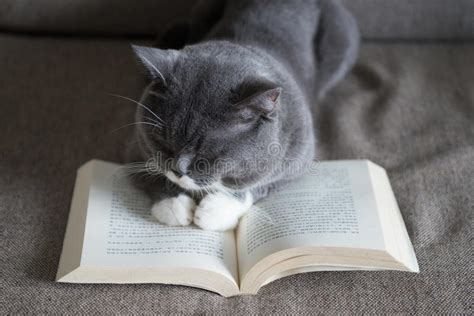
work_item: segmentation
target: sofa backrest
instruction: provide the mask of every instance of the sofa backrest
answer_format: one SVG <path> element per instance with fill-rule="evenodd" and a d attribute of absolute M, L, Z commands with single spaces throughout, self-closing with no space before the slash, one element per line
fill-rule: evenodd
<path fill-rule="evenodd" d="M 0 31 L 19 31 L 35 33 L 115 35 L 151 35 L 158 34 L 163 27 L 177 18 L 186 17 L 196 0 L 82 0 L 0 0 Z M 363 37 L 374 39 L 463 39 L 474 38 L 474 0 L 342 0 L 357 18 Z"/>

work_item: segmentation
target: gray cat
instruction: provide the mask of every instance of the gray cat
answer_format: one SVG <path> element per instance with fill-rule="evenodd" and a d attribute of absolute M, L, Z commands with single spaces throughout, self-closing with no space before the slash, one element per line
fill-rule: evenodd
<path fill-rule="evenodd" d="M 131 149 L 135 163 L 128 165 L 148 174 L 137 183 L 152 195 L 155 201 L 151 211 L 158 221 L 170 225 L 188 225 L 193 222 L 203 229 L 220 231 L 235 228 L 239 219 L 252 204 L 283 184 L 301 175 L 315 156 L 315 144 L 310 107 L 342 78 L 353 64 L 357 55 L 359 38 L 355 20 L 337 1 L 331 0 L 246 0 L 200 4 L 196 20 L 180 25 L 179 31 L 186 36 L 189 44 L 178 50 L 134 46 L 133 48 L 149 79 L 136 114 L 136 148 Z"/>

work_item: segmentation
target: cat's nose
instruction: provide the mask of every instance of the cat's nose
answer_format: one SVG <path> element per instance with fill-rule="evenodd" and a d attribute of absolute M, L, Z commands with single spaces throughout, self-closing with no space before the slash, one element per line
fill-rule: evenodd
<path fill-rule="evenodd" d="M 172 170 L 175 174 L 176 176 L 181 177 L 188 174 L 188 169 L 191 162 L 191 160 L 189 156 L 187 155 L 181 155 L 176 159 L 176 163 L 173 169 Z"/>

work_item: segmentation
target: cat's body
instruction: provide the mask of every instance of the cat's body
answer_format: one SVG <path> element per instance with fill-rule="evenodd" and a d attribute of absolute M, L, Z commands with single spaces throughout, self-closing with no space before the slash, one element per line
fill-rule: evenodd
<path fill-rule="evenodd" d="M 137 126 L 138 149 L 132 151 L 138 161 L 149 161 L 158 172 L 142 185 L 157 199 L 151 211 L 159 221 L 171 225 L 187 225 L 193 222 L 204 229 L 223 230 L 235 227 L 239 218 L 253 203 L 284 183 L 302 174 L 315 155 L 315 147 L 310 108 L 320 96 L 343 77 L 355 60 L 358 44 L 357 30 L 351 16 L 334 0 L 319 1 L 315 0 L 286 1 L 281 0 L 228 1 L 223 14 L 211 28 L 195 27 L 198 32 L 189 35 L 196 43 L 179 50 L 162 50 L 135 46 L 135 51 L 153 81 L 143 94 L 137 114 Z M 200 169 L 199 164 L 208 166 Z"/>

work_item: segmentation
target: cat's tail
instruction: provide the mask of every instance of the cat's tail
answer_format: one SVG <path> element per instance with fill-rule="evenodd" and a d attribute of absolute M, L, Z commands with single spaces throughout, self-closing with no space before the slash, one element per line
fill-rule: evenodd
<path fill-rule="evenodd" d="M 359 49 L 360 37 L 359 30 L 355 19 L 349 11 L 337 0 L 321 0 L 321 14 L 318 28 L 314 42 L 317 66 L 317 97 L 321 98 L 341 80 L 342 80 L 354 64 L 357 58 Z"/>

